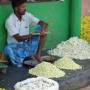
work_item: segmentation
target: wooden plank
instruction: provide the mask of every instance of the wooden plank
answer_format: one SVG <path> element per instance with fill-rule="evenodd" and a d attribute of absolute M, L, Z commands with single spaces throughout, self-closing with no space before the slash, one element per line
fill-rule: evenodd
<path fill-rule="evenodd" d="M 9 62 L 7 61 L 5 55 L 2 53 L 0 53 L 0 63 L 3 63 L 1 62 L 5 63 Z"/>
<path fill-rule="evenodd" d="M 32 32 L 34 33 L 31 33 L 29 34 L 34 36 L 35 35 L 42 35 L 40 33 L 36 33 Z M 45 34 L 49 34 L 51 32 L 45 32 Z"/>

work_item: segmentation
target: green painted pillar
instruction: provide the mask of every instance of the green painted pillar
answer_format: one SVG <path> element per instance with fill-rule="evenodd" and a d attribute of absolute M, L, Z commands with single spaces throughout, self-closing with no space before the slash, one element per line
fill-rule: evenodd
<path fill-rule="evenodd" d="M 71 12 L 71 16 L 70 29 L 70 33 L 71 31 L 70 36 L 76 36 L 80 37 L 80 28 L 81 24 L 80 26 L 81 20 L 81 1 L 83 0 L 71 0 L 70 5 L 71 5 L 70 8 Z"/>

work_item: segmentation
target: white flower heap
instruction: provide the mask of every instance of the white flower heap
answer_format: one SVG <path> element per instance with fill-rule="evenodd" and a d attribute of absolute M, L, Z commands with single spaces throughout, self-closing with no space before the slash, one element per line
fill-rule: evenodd
<path fill-rule="evenodd" d="M 16 90 L 59 90 L 59 85 L 56 81 L 42 77 L 36 77 L 38 78 L 33 78 L 27 79 L 23 81 L 16 83 L 14 87 L 15 89 Z"/>
<path fill-rule="evenodd" d="M 70 57 L 76 59 L 82 59 L 80 60 L 86 59 L 90 59 L 90 44 L 84 40 L 80 39 L 77 37 L 73 37 L 68 40 L 57 45 L 57 47 L 55 49 L 51 50 L 48 51 L 48 54 L 56 56 L 63 57 L 65 56 Z"/>

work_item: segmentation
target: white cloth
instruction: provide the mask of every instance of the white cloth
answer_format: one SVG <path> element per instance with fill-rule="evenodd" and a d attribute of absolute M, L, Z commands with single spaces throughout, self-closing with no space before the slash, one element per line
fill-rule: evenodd
<path fill-rule="evenodd" d="M 35 24 L 36 26 L 39 21 L 39 19 L 35 17 L 30 13 L 26 12 L 22 17 L 22 18 L 21 22 L 13 12 L 6 21 L 5 26 L 8 34 L 7 38 L 7 42 L 8 44 L 13 43 L 18 43 L 14 37 L 12 36 L 18 34 L 21 36 L 24 35 L 28 35 L 29 33 L 29 25 L 33 25 L 34 26 Z"/>

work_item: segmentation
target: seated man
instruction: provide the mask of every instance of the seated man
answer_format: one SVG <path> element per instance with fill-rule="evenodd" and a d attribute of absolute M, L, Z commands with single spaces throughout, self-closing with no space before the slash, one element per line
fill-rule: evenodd
<path fill-rule="evenodd" d="M 35 61 L 36 60 L 40 60 L 41 52 L 42 49 L 44 45 L 46 36 L 45 32 L 47 31 L 48 24 L 42 21 L 35 17 L 30 13 L 26 12 L 25 6 L 26 0 L 11 0 L 11 2 L 13 9 L 14 12 L 12 13 L 6 21 L 5 27 L 6 27 L 8 35 L 7 38 L 7 45 L 5 49 L 5 54 L 10 57 L 10 59 L 12 63 L 13 64 L 19 66 L 21 66 L 23 62 L 26 57 L 34 56 Z M 29 25 L 34 25 L 32 26 L 39 25 L 40 27 L 39 29 L 40 35 L 33 36 L 33 35 L 29 33 Z"/>

